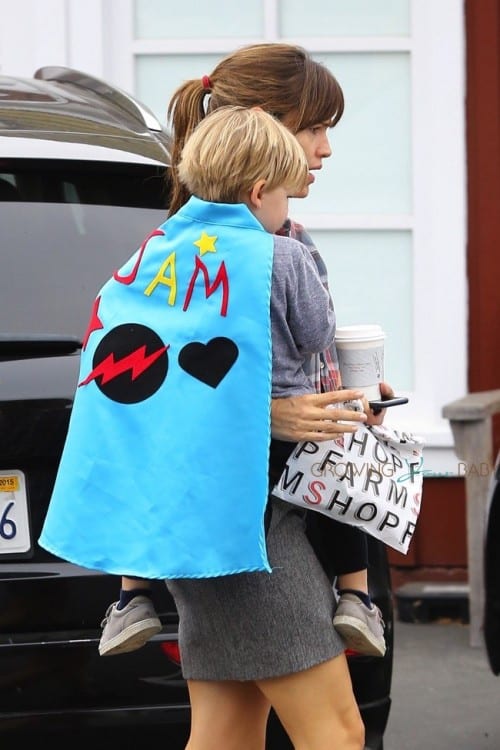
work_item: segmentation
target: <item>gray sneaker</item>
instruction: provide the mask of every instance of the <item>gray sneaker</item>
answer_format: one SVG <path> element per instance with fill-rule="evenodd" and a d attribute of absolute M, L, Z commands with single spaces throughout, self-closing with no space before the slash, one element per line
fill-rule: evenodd
<path fill-rule="evenodd" d="M 162 626 L 150 598 L 146 596 L 137 595 L 121 610 L 117 610 L 117 602 L 110 605 L 107 610 L 104 618 L 101 623 L 103 630 L 99 644 L 98 649 L 101 656 L 125 653 L 141 648 L 152 636 L 161 631 Z"/>
<path fill-rule="evenodd" d="M 362 654 L 384 657 L 386 648 L 384 636 L 384 623 L 379 608 L 375 605 L 370 609 L 354 594 L 345 593 L 340 596 L 338 604 L 333 620 L 333 625 L 345 642 L 346 648 L 354 650 Z"/>

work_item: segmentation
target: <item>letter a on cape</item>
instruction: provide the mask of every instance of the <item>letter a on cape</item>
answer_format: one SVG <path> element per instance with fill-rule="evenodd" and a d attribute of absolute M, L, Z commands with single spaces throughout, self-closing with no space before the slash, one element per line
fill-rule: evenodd
<path fill-rule="evenodd" d="M 266 552 L 263 517 L 267 500 L 270 429 L 271 368 L 270 296 L 274 240 L 244 205 L 212 204 L 193 198 L 147 238 L 141 247 L 102 288 L 95 301 L 83 342 L 79 375 L 67 437 L 40 542 L 49 552 L 79 565 L 113 574 L 155 578 L 211 577 L 248 571 L 270 570 Z"/>

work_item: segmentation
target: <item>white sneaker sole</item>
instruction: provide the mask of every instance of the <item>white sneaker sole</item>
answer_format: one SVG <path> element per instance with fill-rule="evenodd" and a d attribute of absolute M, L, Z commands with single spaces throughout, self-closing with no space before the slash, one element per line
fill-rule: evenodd
<path fill-rule="evenodd" d="M 375 637 L 368 626 L 359 619 L 345 615 L 340 615 L 333 618 L 333 625 L 345 642 L 346 648 L 354 650 L 361 654 L 383 657 L 386 651 L 386 647 L 384 639 Z"/>
<path fill-rule="evenodd" d="M 99 643 L 98 649 L 101 656 L 131 652 L 140 648 L 154 635 L 161 631 L 162 627 L 159 618 L 149 618 L 130 625 L 118 634 L 103 644 Z"/>

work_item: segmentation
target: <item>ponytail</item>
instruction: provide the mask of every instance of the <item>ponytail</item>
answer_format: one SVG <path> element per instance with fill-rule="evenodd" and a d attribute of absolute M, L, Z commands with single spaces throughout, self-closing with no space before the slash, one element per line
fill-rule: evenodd
<path fill-rule="evenodd" d="M 175 213 L 186 203 L 190 196 L 186 188 L 180 181 L 178 176 L 177 167 L 180 161 L 182 150 L 186 141 L 195 128 L 205 116 L 204 98 L 208 92 L 201 79 L 191 79 L 182 84 L 175 92 L 168 106 L 167 117 L 171 125 L 174 134 L 171 156 L 171 183 L 172 187 L 170 203 L 168 212 L 170 216 Z"/>

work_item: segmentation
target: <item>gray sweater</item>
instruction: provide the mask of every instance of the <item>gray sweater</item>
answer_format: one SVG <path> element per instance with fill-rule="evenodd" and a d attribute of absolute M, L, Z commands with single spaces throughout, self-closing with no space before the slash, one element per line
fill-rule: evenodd
<path fill-rule="evenodd" d="M 330 294 L 321 281 L 316 264 L 308 248 L 297 240 L 275 235 L 271 295 L 272 367 L 272 397 L 283 397 L 315 392 L 314 386 L 307 374 L 309 361 L 312 355 L 323 351 L 331 345 L 335 334 L 335 314 Z"/>

